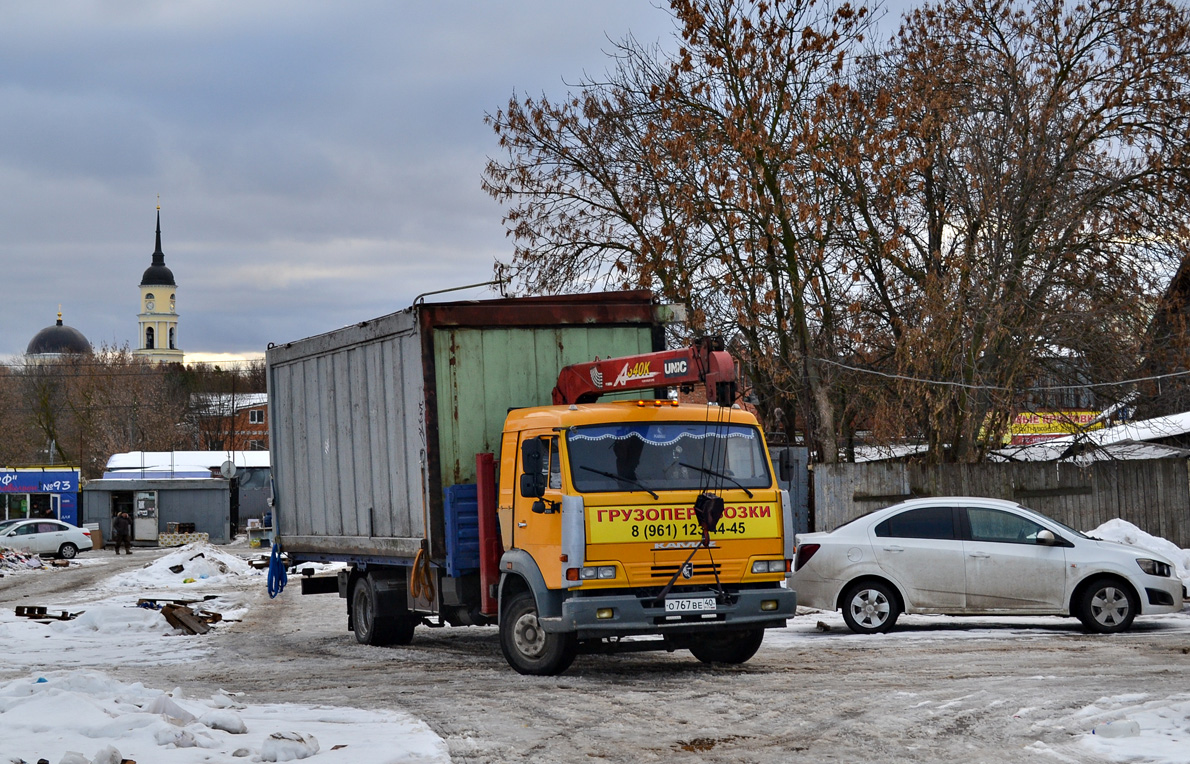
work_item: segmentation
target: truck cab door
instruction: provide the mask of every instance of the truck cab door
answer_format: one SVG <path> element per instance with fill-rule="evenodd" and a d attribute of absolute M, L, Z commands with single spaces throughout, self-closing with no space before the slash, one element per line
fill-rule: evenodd
<path fill-rule="evenodd" d="M 512 546 L 522 549 L 533 557 L 547 582 L 560 582 L 561 566 L 560 562 L 562 482 L 558 436 L 554 434 L 540 436 L 524 434 L 518 452 L 518 489 L 514 501 Z M 525 441 L 536 440 L 540 444 L 529 448 L 540 451 L 540 464 L 526 463 Z M 542 494 L 538 497 L 530 486 L 537 486 Z"/>

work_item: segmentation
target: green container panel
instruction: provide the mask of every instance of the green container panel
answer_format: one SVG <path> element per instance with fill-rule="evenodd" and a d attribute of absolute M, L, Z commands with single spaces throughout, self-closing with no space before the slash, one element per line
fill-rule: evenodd
<path fill-rule="evenodd" d="M 634 355 L 654 351 L 652 325 L 630 326 L 573 326 L 526 328 L 436 328 L 433 333 L 440 465 L 442 486 L 475 482 L 475 453 L 498 452 L 504 421 L 509 409 L 550 404 L 558 373 L 564 366 L 600 358 Z"/>

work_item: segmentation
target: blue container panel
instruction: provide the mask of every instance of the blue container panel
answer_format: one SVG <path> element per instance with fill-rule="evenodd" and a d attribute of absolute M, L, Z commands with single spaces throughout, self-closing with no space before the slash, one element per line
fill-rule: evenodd
<path fill-rule="evenodd" d="M 446 487 L 445 492 L 446 554 L 447 575 L 453 576 L 479 571 L 479 534 L 477 488 L 476 484 L 459 484 Z"/>

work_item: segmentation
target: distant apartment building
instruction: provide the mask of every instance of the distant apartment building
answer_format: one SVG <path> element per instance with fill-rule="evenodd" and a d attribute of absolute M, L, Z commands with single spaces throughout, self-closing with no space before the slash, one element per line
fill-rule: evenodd
<path fill-rule="evenodd" d="M 245 451 L 265 451 L 269 450 L 267 411 L 267 395 L 263 393 L 243 393 L 239 394 L 208 394 L 196 395 L 192 406 L 197 415 L 200 448 L 206 450 Z"/>

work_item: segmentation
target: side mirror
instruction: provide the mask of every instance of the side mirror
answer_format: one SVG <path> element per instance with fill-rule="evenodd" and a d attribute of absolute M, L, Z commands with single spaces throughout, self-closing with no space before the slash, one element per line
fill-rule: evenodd
<path fill-rule="evenodd" d="M 545 442 L 538 438 L 530 438 L 521 443 L 523 472 L 520 477 L 520 493 L 523 498 L 540 498 L 544 495 L 547 483 L 546 469 L 548 452 Z"/>
<path fill-rule="evenodd" d="M 778 460 L 778 469 L 780 481 L 787 483 L 791 481 L 793 476 L 793 460 L 789 449 L 783 449 L 780 453 Z"/>
<path fill-rule="evenodd" d="M 1037 533 L 1036 538 L 1037 543 L 1040 545 L 1054 546 L 1057 542 L 1055 535 L 1047 529 L 1042 529 Z"/>

